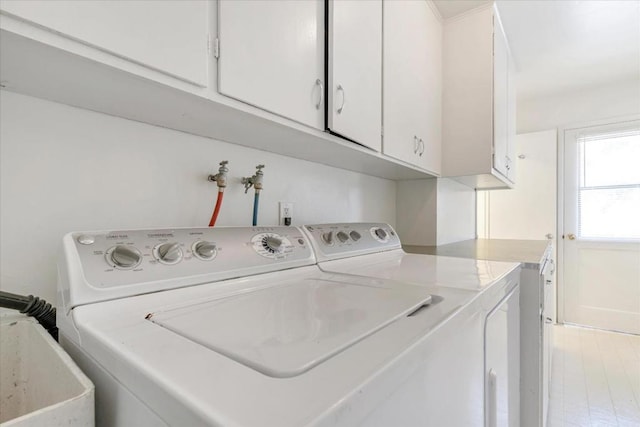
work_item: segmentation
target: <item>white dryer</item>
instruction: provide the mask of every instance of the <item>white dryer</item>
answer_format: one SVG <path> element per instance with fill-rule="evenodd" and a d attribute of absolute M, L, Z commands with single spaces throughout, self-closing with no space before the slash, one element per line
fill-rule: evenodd
<path fill-rule="evenodd" d="M 446 408 L 457 408 L 454 402 L 444 400 L 432 390 L 446 390 L 449 373 L 438 364 L 436 343 L 445 343 L 473 320 L 464 308 L 473 303 L 475 294 L 464 290 L 414 286 L 392 281 L 319 271 L 306 234 L 294 227 L 225 228 L 141 230 L 71 233 L 65 236 L 59 270 L 59 296 L 58 321 L 61 343 L 96 385 L 96 421 L 99 426 L 196 426 L 203 425 L 272 427 L 386 425 L 374 413 L 381 412 L 395 421 L 393 425 L 436 425 Z M 424 402 L 416 396 L 412 377 L 418 370 L 439 381 L 427 384 L 434 399 Z M 459 425 L 454 411 L 450 426 Z M 405 400 L 389 399 L 404 392 Z"/>
<path fill-rule="evenodd" d="M 466 425 L 505 426 L 517 426 L 519 422 L 519 297 L 520 265 L 516 263 L 497 262 L 405 253 L 402 249 L 400 239 L 391 226 L 380 223 L 309 224 L 303 227 L 312 242 L 319 266 L 323 271 L 390 280 L 421 286 L 461 289 L 473 292 L 476 296 L 476 321 L 457 333 L 464 336 L 468 344 L 466 349 L 442 355 L 442 359 L 451 359 L 448 383 L 453 390 L 467 390 L 467 394 L 463 393 L 451 398 L 464 408 L 480 408 L 480 415 Z M 452 426 L 442 419 L 443 425 Z"/>

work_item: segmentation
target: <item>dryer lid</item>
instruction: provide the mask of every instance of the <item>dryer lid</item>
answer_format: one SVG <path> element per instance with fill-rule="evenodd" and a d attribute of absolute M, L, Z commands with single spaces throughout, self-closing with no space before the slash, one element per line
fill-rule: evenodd
<path fill-rule="evenodd" d="M 429 303 L 432 298 L 425 289 L 404 286 L 380 287 L 380 282 L 356 283 L 313 278 L 301 279 L 264 289 L 195 304 L 153 314 L 147 318 L 159 325 L 267 375 L 274 377 L 290 377 L 298 375 L 318 365 L 398 319 Z"/>

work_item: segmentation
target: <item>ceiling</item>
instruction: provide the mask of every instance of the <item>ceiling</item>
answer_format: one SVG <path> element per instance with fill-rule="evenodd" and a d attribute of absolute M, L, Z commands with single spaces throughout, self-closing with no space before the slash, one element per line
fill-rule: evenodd
<path fill-rule="evenodd" d="M 475 8 L 484 4 L 490 3 L 490 0 L 434 0 L 434 4 L 435 3 L 442 17 L 445 19 L 458 15 L 468 10 Z"/>
<path fill-rule="evenodd" d="M 573 92 L 609 84 L 640 79 L 640 0 L 605 1 L 587 0 L 497 0 L 498 7 L 516 66 L 518 98 L 524 99 L 568 92 Z M 443 0 L 434 2 L 445 19 L 488 2 L 459 0 Z"/>

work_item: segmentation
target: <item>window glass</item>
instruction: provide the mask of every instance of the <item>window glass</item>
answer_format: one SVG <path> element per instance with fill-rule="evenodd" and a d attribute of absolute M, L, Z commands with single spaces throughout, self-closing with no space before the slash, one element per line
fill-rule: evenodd
<path fill-rule="evenodd" d="M 585 140 L 581 143 L 583 166 L 582 184 L 589 187 L 594 186 L 636 184 L 640 184 L 640 134 L 604 139 Z"/>
<path fill-rule="evenodd" d="M 627 132 L 625 133 L 584 137 L 579 140 L 580 164 L 579 213 L 579 236 L 584 238 L 625 239 L 640 239 L 640 132 Z"/>

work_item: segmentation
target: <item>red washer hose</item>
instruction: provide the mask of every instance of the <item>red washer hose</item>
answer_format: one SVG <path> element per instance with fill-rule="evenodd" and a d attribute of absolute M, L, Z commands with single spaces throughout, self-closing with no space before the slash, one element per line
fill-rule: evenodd
<path fill-rule="evenodd" d="M 215 225 L 222 203 L 222 201 L 224 192 L 221 188 L 221 190 L 219 190 L 217 198 L 216 203 L 211 219 L 209 223 L 209 227 L 213 227 Z"/>

